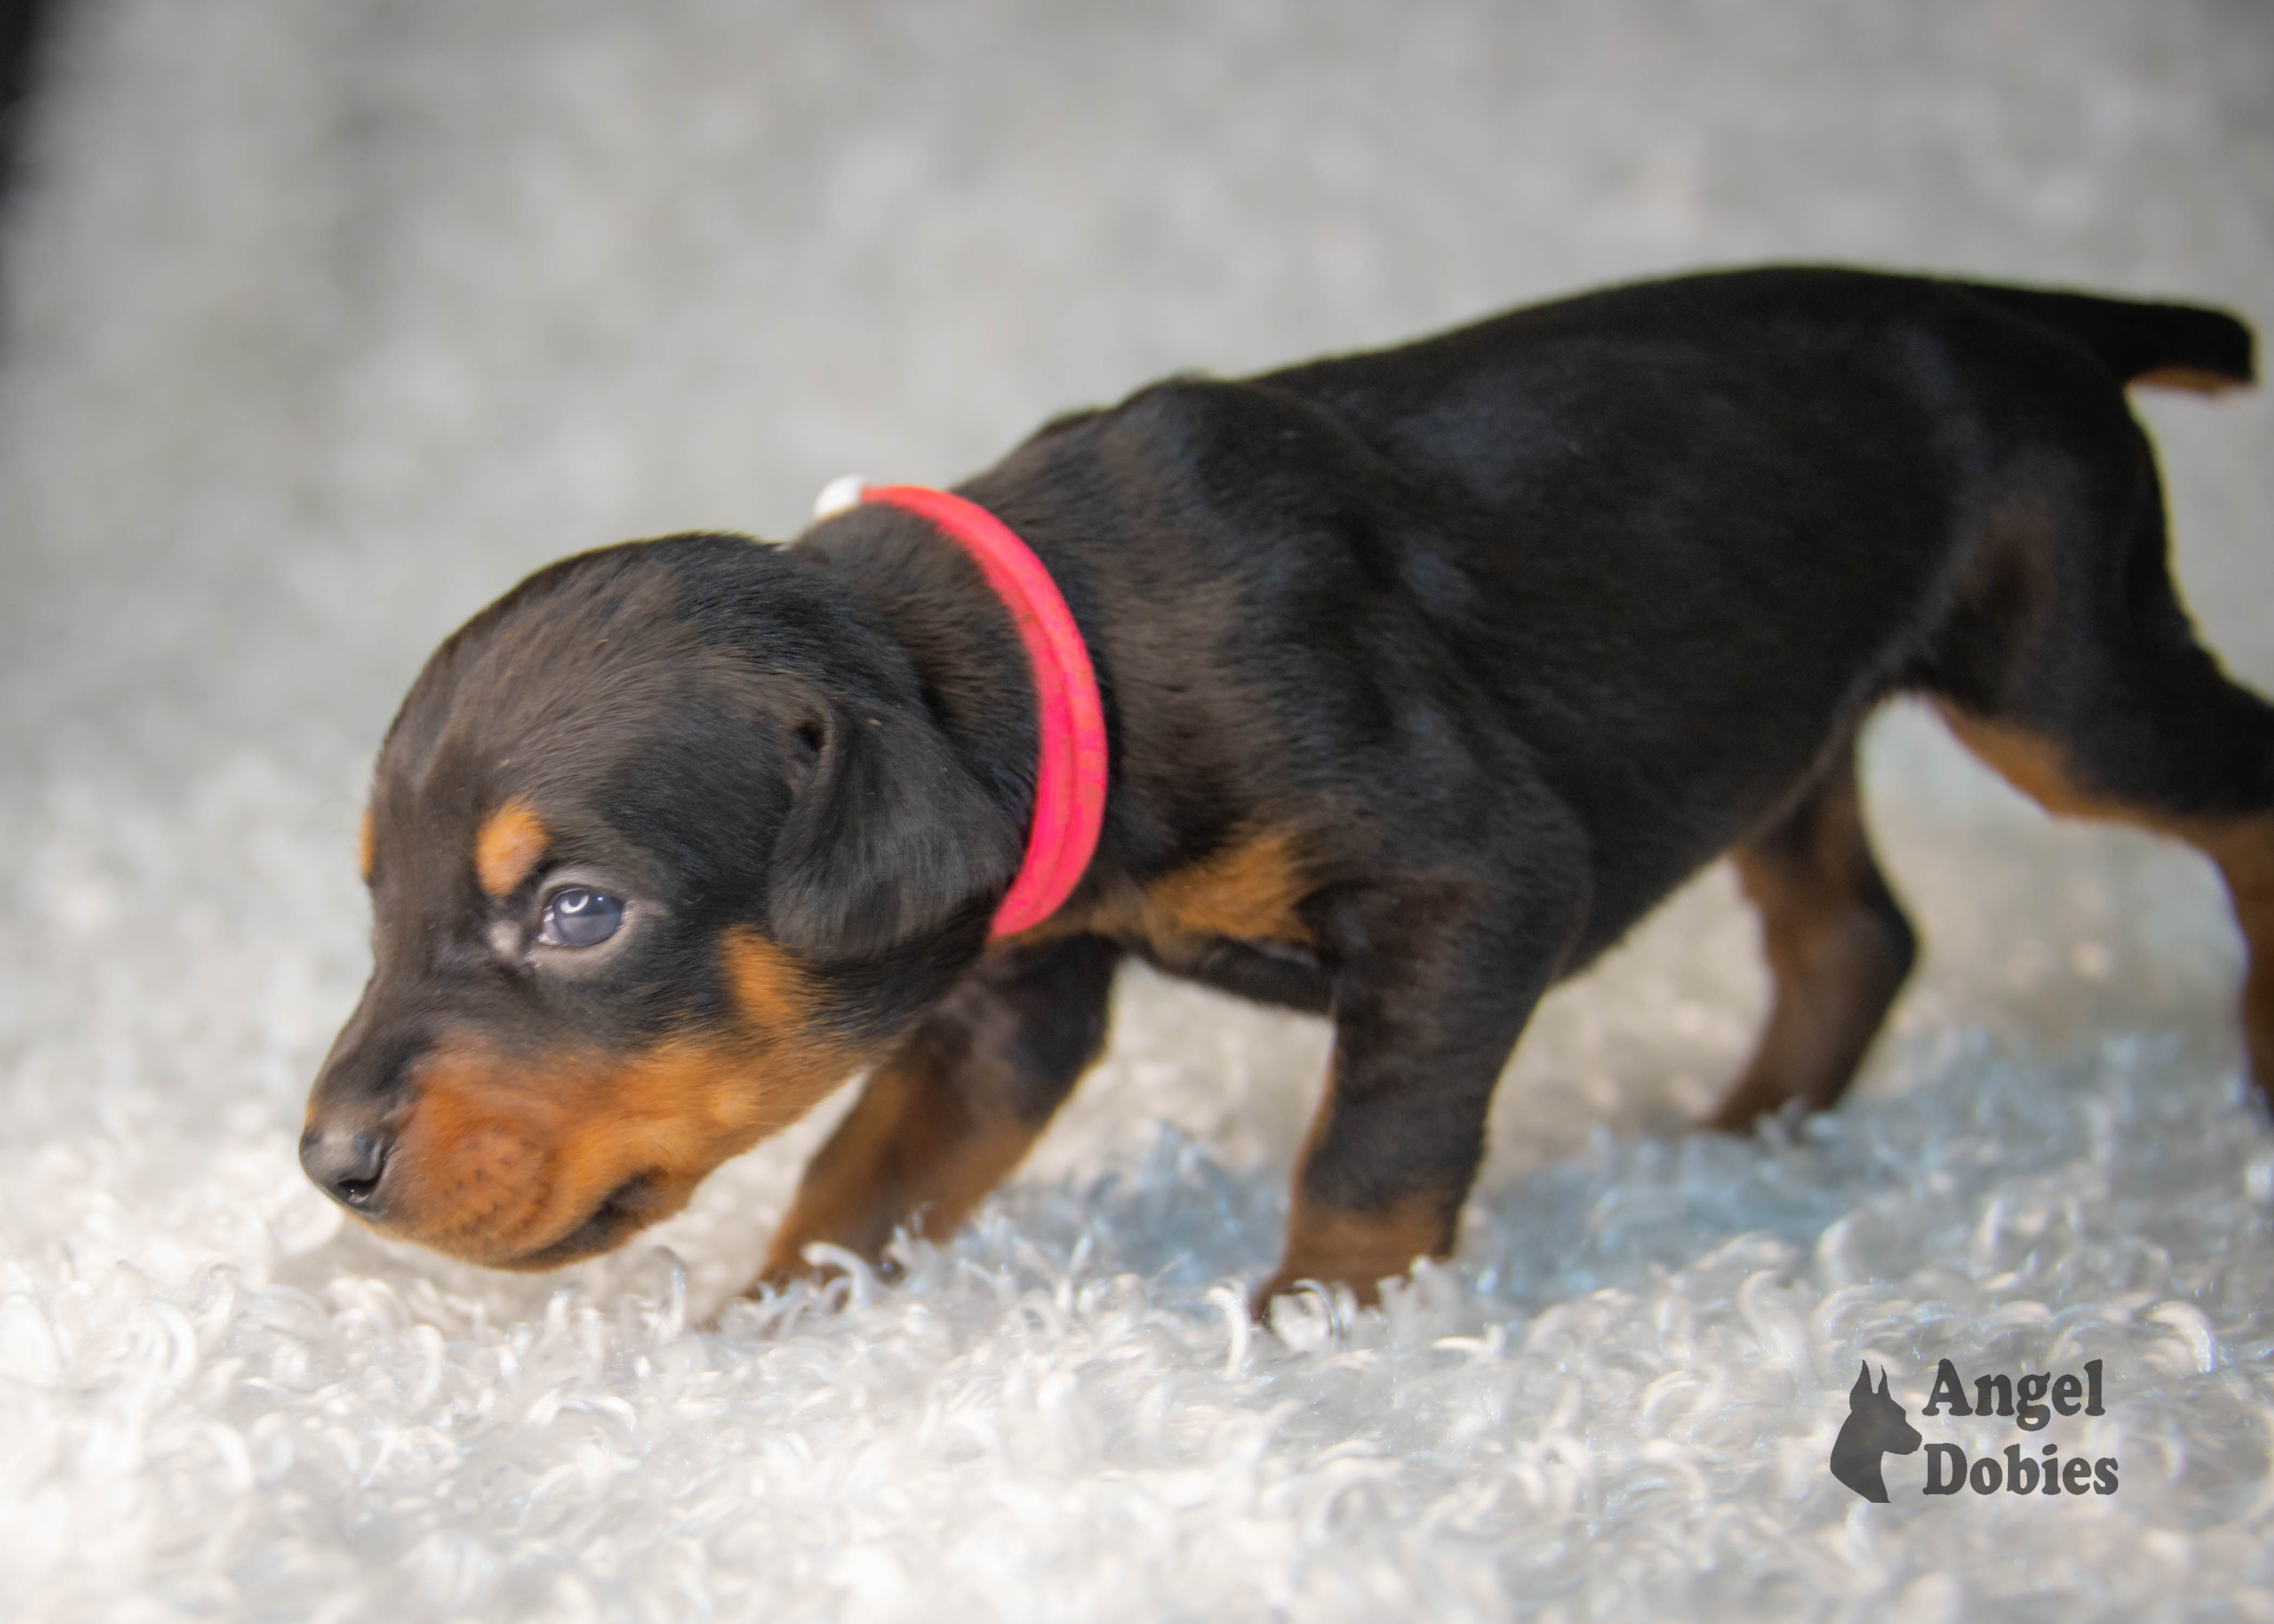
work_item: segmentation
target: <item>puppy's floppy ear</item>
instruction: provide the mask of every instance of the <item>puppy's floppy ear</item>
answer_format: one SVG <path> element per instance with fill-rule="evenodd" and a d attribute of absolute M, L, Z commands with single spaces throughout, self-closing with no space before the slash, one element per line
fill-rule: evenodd
<path fill-rule="evenodd" d="M 871 953 L 945 922 L 974 899 L 1005 890 L 1023 853 L 1023 838 L 1008 814 L 995 804 L 929 718 L 887 705 L 841 704 L 832 701 L 825 718 L 800 733 L 818 754 L 794 797 L 774 847 L 768 892 L 769 925 L 779 941 L 824 960 Z"/>

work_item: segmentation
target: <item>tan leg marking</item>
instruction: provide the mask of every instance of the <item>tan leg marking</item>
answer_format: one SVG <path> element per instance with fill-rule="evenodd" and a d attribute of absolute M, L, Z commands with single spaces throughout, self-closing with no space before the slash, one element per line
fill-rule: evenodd
<path fill-rule="evenodd" d="M 1261 1318 L 1272 1299 L 1306 1280 L 1348 1286 L 1362 1307 L 1378 1304 L 1381 1282 L 1406 1274 L 1418 1258 L 1449 1258 L 1453 1252 L 1459 1214 L 1466 1192 L 1450 1198 L 1427 1190 L 1369 1211 L 1329 1207 L 1305 1193 L 1302 1173 L 1325 1136 L 1335 1110 L 1337 1077 L 1330 1067 L 1326 1088 L 1298 1154 L 1284 1251 L 1279 1267 L 1253 1297 L 1253 1311 Z"/>
<path fill-rule="evenodd" d="M 1411 1198 L 1376 1212 L 1327 1209 L 1297 1193 L 1291 1214 L 1284 1255 L 1271 1280 L 1255 1294 L 1254 1305 L 1260 1314 L 1273 1298 L 1307 1279 L 1348 1286 L 1362 1307 L 1378 1304 L 1381 1282 L 1405 1275 L 1419 1258 L 1448 1258 L 1453 1252 L 1458 1206 L 1449 1214 L 1442 1199 L 1427 1195 Z"/>
<path fill-rule="evenodd" d="M 2122 802 L 2077 785 L 2057 746 L 2039 734 L 1974 716 L 1946 703 L 1939 707 L 1953 732 L 1971 751 L 2050 812 L 2067 817 L 2128 823 L 2195 846 L 2219 868 L 2246 948 L 2248 964 L 2240 1003 L 2242 1025 L 2251 1078 L 2274 1104 L 2274 816 L 2218 818 L 2165 813 Z"/>
<path fill-rule="evenodd" d="M 753 1289 L 811 1273 L 803 1253 L 815 1242 L 828 1242 L 878 1260 L 896 1229 L 910 1225 L 944 1241 L 1018 1164 L 1103 1045 L 1113 970 L 1122 955 L 1095 938 L 1035 950 L 1015 950 L 975 971 L 907 1034 L 870 1075 L 849 1112 L 805 1169 L 794 1202 L 777 1230 Z"/>
<path fill-rule="evenodd" d="M 2244 387 L 2241 380 L 2204 369 L 2181 365 L 2159 366 L 2138 374 L 2128 381 L 2131 386 L 2168 388 L 2208 395 L 2222 394 Z"/>
<path fill-rule="evenodd" d="M 1803 801 L 1784 823 L 1730 853 L 1743 890 L 1761 917 L 1763 946 L 1775 985 L 1772 1010 L 1749 1068 L 1706 1125 L 1741 1133 L 1796 1098 L 1814 1110 L 1829 1107 L 1845 1088 L 1883 1021 L 1915 956 L 1915 939 L 1889 893 L 1869 846 L 1851 756 Z"/>
<path fill-rule="evenodd" d="M 885 1063 L 870 1076 L 851 1111 L 808 1166 L 794 1204 L 770 1244 L 758 1283 L 777 1285 L 813 1272 L 802 1256 L 808 1244 L 825 1240 L 871 1259 L 879 1257 L 896 1228 L 915 1222 L 932 1237 L 945 1237 L 1017 1166 L 1040 1132 L 1006 1114 L 980 1114 L 944 1075 L 933 1056 L 903 1053 Z"/>
<path fill-rule="evenodd" d="M 495 899 L 512 894 L 526 878 L 546 849 L 549 837 L 543 823 L 525 801 L 512 800 L 486 817 L 476 837 L 474 853 L 476 874 L 484 892 Z"/>
<path fill-rule="evenodd" d="M 375 873 L 375 852 L 373 819 L 369 811 L 365 809 L 359 821 L 358 833 L 358 871 L 363 880 L 368 884 Z"/>

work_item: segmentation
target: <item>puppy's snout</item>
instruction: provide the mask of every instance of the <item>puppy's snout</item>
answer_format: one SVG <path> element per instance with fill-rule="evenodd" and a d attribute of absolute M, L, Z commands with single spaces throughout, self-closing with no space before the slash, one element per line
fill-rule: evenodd
<path fill-rule="evenodd" d="M 364 1217 L 376 1219 L 383 1214 L 387 1169 L 395 1139 L 390 1131 L 374 1124 L 349 1123 L 331 1125 L 313 1124 L 303 1134 L 299 1154 L 304 1169 L 318 1187 Z"/>

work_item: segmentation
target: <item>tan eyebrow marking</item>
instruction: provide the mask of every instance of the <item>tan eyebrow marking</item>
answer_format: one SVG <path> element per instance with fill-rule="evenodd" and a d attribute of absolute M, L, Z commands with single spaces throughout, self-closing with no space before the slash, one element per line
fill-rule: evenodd
<path fill-rule="evenodd" d="M 365 883 L 371 882 L 375 868 L 375 853 L 373 819 L 367 808 L 361 816 L 358 831 L 358 867 L 359 874 Z"/>
<path fill-rule="evenodd" d="M 475 840 L 476 873 L 485 893 L 501 899 L 518 888 L 544 852 L 549 837 L 545 826 L 527 803 L 515 798 L 486 817 Z"/>

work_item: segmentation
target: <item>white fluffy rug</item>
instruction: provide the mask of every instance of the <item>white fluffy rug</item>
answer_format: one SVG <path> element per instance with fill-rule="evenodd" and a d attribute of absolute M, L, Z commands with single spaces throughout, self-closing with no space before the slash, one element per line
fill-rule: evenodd
<path fill-rule="evenodd" d="M 1240 1295 L 1275 1259 L 1285 1173 L 1324 1059 L 1325 1030 L 1133 975 L 1110 1058 L 969 1234 L 907 1249 L 908 1279 L 710 1316 L 749 1269 L 821 1121 L 722 1171 L 689 1213 L 616 1257 L 547 1279 L 495 1277 L 370 1239 L 304 1183 L 293 1151 L 305 1085 L 365 968 L 350 831 L 378 728 L 432 641 L 531 565 L 615 537 L 696 524 L 786 532 L 830 475 L 952 479 L 1043 417 L 1181 365 L 1238 368 L 1382 339 L 1593 280 L 1713 259 L 1830 256 L 2214 297 L 2274 321 L 2274 18 L 2222 0 L 1935 0 L 1919 6 L 1411 4 L 952 6 L 111 0 L 79 12 L 5 251 L 10 320 L 0 359 L 0 1616 L 12 1620 L 2274 1618 L 2274 1132 L 2236 1082 L 2236 940 L 2207 868 L 2126 831 L 2052 828 L 1904 711 L 1871 740 L 1872 813 L 1931 955 L 1853 1098 L 1834 1116 L 1744 1145 L 1682 1134 L 1743 1056 L 1765 992 L 1751 928 L 1725 874 L 1707 874 L 1599 972 L 1549 1000 L 1505 1083 L 1461 1255 L 1366 1315 L 1320 1298 L 1254 1334 Z M 2262 688 L 2274 686 L 2274 414 L 2256 398 L 2148 402 L 2172 475 L 2183 577 L 2214 642 Z M 1931 1441 L 2118 1460 L 2115 1494 L 1924 1497 L 1923 1455 L 1887 1459 L 1892 1504 L 1867 1505 L 1826 1470 L 1863 1359 Z M 2104 1368 L 2106 1409 L 2035 1432 L 1920 1411 L 1941 1358 L 1966 1375 Z"/>

